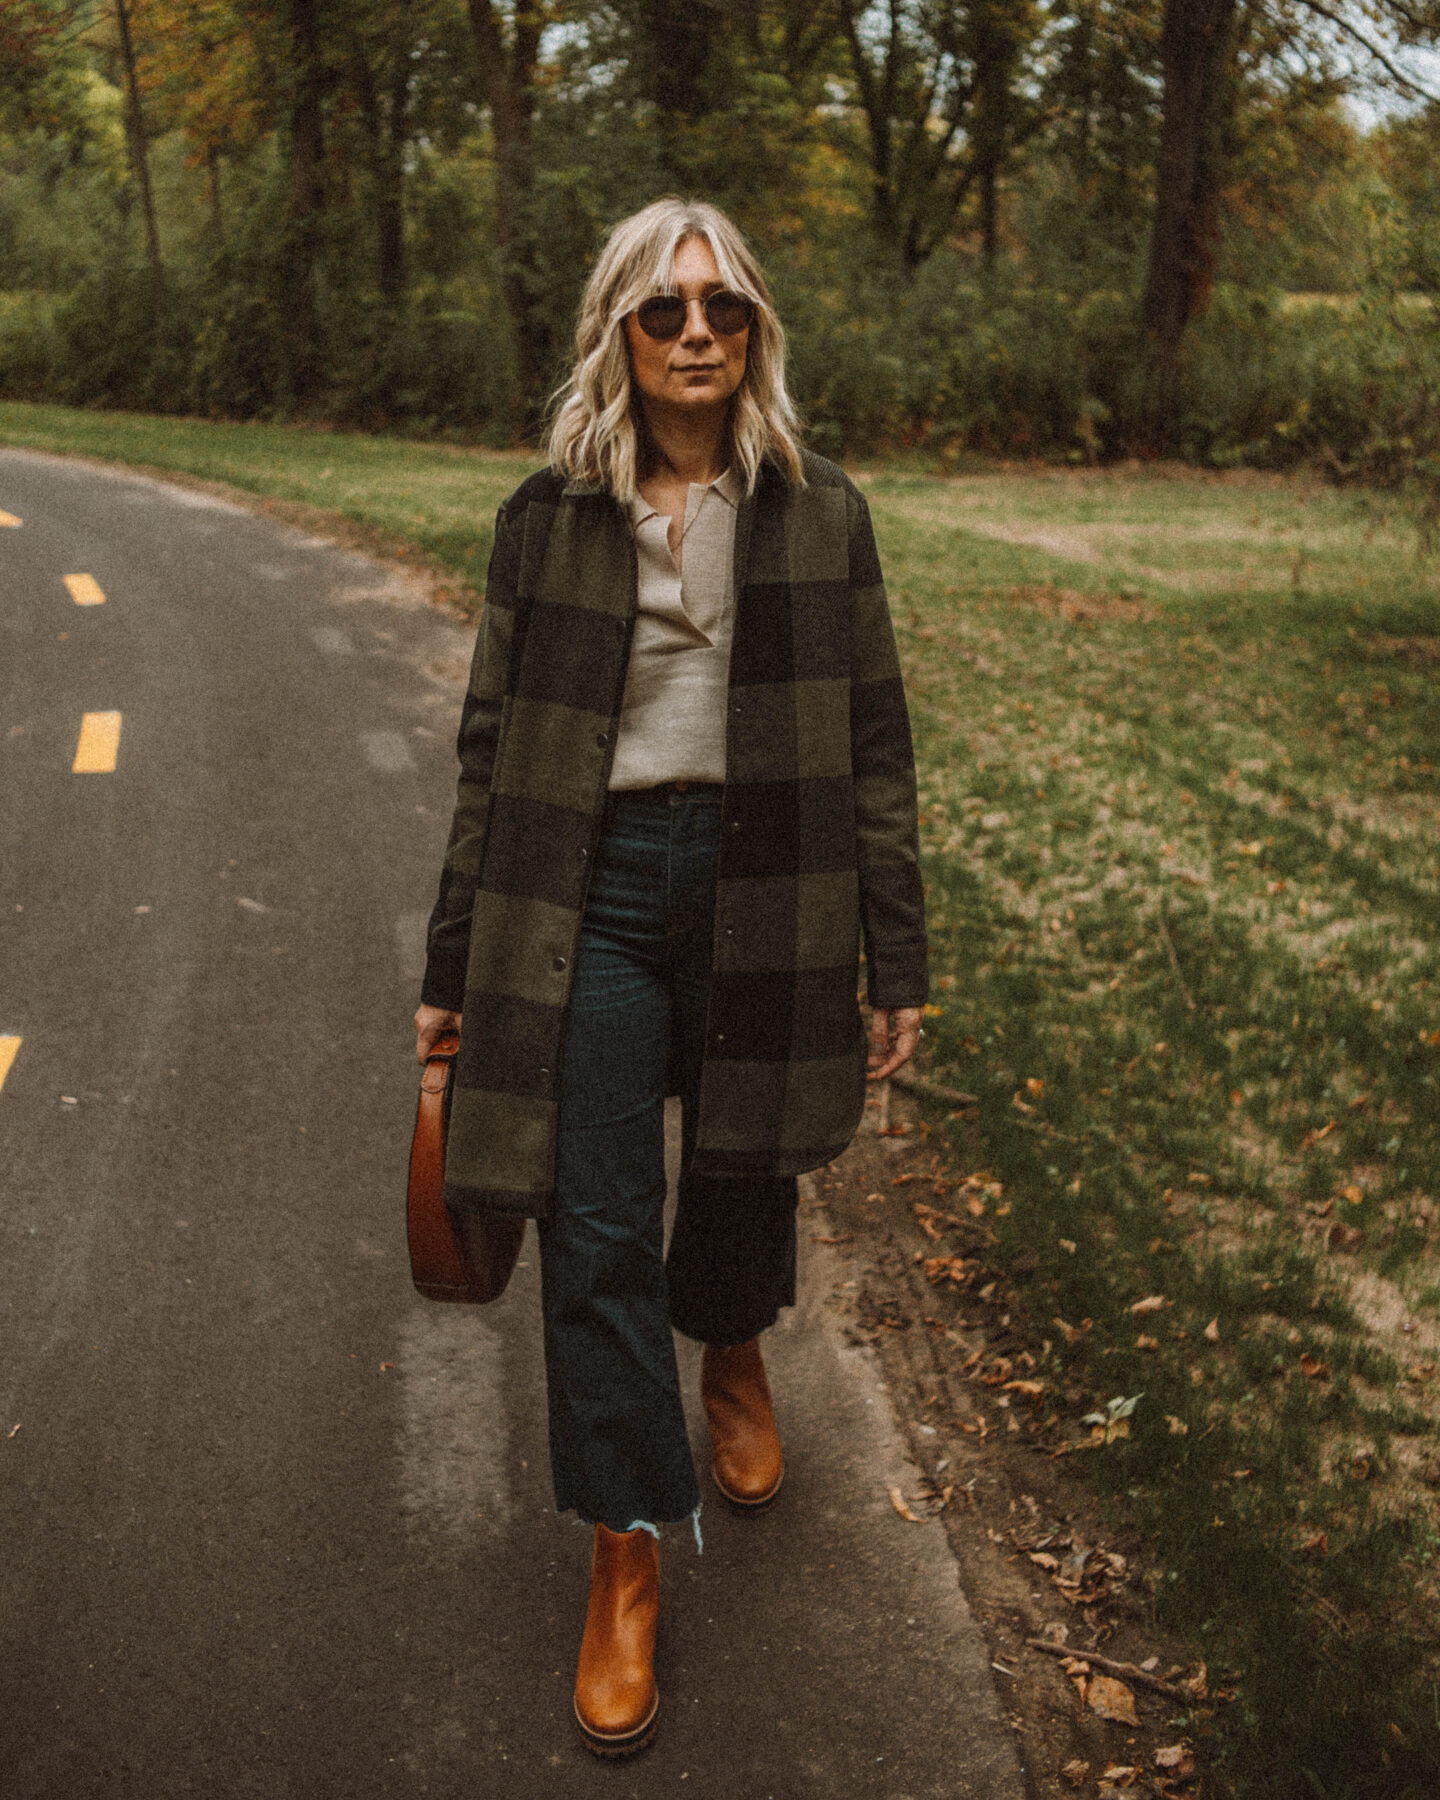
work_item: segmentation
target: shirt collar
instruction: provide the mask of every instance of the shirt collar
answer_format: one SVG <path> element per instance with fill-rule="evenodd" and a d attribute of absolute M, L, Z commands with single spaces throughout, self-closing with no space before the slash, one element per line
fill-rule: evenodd
<path fill-rule="evenodd" d="M 733 510 L 737 510 L 743 497 L 743 489 L 741 479 L 732 464 L 713 483 L 709 484 L 709 490 L 727 503 Z M 631 507 L 632 520 L 637 525 L 652 517 L 657 516 L 657 510 L 637 491 Z"/>

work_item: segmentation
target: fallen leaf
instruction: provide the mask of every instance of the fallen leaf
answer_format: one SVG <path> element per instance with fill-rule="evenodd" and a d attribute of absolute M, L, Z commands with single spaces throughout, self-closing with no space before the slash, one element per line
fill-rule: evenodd
<path fill-rule="evenodd" d="M 1304 1539 L 1299 1546 L 1302 1553 L 1312 1555 L 1323 1556 L 1328 1554 L 1328 1535 L 1322 1530 Z"/>
<path fill-rule="evenodd" d="M 1030 1077 L 1026 1079 L 1025 1084 L 1026 1091 L 1034 1098 L 1040 1097 L 1044 1093 L 1045 1083 L 1043 1078 Z"/>
<path fill-rule="evenodd" d="M 1301 1140 L 1301 1149 L 1308 1148 L 1322 1141 L 1336 1130 L 1336 1121 L 1332 1119 L 1322 1127 L 1312 1129 L 1304 1134 Z"/>
<path fill-rule="evenodd" d="M 1135 1343 L 1136 1348 L 1143 1351 L 1155 1351 L 1159 1348 L 1158 1340 L 1142 1333 L 1137 1336 Z"/>
<path fill-rule="evenodd" d="M 1076 1254 L 1078 1244 L 1074 1241 L 1063 1237 L 1058 1239 L 1059 1247 L 1071 1255 Z"/>
<path fill-rule="evenodd" d="M 986 1209 L 985 1201 L 972 1195 L 966 1202 L 967 1210 L 971 1217 L 978 1218 L 982 1216 Z"/>
<path fill-rule="evenodd" d="M 1171 1435 L 1187 1435 L 1189 1428 L 1187 1423 L 1175 1415 L 1166 1415 L 1166 1421 Z"/>
<path fill-rule="evenodd" d="M 1206 1326 L 1202 1335 L 1209 1342 L 1217 1344 L 1220 1340 L 1220 1334 L 1217 1316 Z"/>
<path fill-rule="evenodd" d="M 924 1519 L 912 1511 L 898 1486 L 891 1486 L 888 1491 L 892 1506 L 897 1515 L 908 1522 L 917 1523 L 925 1523 Z"/>
<path fill-rule="evenodd" d="M 1194 1758 L 1188 1747 L 1183 1743 L 1157 1748 L 1154 1753 L 1154 1760 L 1157 1767 L 1175 1779 L 1187 1780 L 1194 1770 Z"/>
<path fill-rule="evenodd" d="M 1363 1189 L 1355 1185 L 1349 1185 L 1341 1188 L 1341 1196 L 1352 1205 L 1360 1205 L 1364 1199 Z"/>
<path fill-rule="evenodd" d="M 1156 1294 L 1144 1298 L 1132 1304 L 1128 1309 L 1131 1314 L 1138 1315 L 1148 1314 L 1162 1310 L 1168 1304 L 1164 1295 Z"/>
<path fill-rule="evenodd" d="M 1059 1560 L 1049 1552 L 1036 1551 L 1027 1553 L 1030 1561 L 1049 1572 L 1053 1572 L 1059 1569 L 1060 1565 Z"/>
<path fill-rule="evenodd" d="M 1197 1665 L 1196 1673 L 1176 1684 L 1194 1699 L 1199 1700 L 1206 1698 L 1208 1694 L 1208 1673 L 1206 1664 L 1202 1662 Z"/>
<path fill-rule="evenodd" d="M 1065 1784 L 1073 1789 L 1082 1788 L 1088 1780 L 1091 1766 L 1089 1762 L 1073 1758 L 1062 1767 L 1060 1775 Z"/>
<path fill-rule="evenodd" d="M 1327 1365 L 1324 1361 L 1310 1353 L 1306 1352 L 1299 1358 L 1299 1366 L 1303 1374 L 1309 1378 L 1320 1380 L 1328 1379 L 1330 1372 Z"/>
<path fill-rule="evenodd" d="M 1364 1238 L 1364 1232 L 1361 1228 L 1347 1226 L 1337 1221 L 1330 1226 L 1326 1234 L 1326 1246 L 1328 1250 L 1346 1253 L 1357 1248 Z"/>
<path fill-rule="evenodd" d="M 1018 1379 L 1003 1383 L 1002 1392 L 1016 1392 L 1027 1398 L 1039 1398 L 1044 1392 L 1044 1384 L 1038 1380 Z"/>
<path fill-rule="evenodd" d="M 1132 1786 L 1143 1772 L 1138 1765 L 1109 1764 L 1098 1779 L 1102 1782 L 1109 1783 L 1121 1788 Z"/>
<path fill-rule="evenodd" d="M 1086 1705 L 1099 1716 L 1106 1719 L 1131 1725 L 1138 1725 L 1133 1692 L 1126 1684 L 1113 1677 L 1102 1675 L 1092 1675 L 1087 1683 L 1084 1697 Z"/>

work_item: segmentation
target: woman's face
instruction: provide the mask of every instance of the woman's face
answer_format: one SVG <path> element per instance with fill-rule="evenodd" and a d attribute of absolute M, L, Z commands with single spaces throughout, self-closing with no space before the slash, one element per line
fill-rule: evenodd
<path fill-rule="evenodd" d="M 686 324 L 677 337 L 667 341 L 652 340 L 640 328 L 633 312 L 625 318 L 625 327 L 633 377 L 648 411 L 649 407 L 688 413 L 726 407 L 742 381 L 746 367 L 749 327 L 732 335 L 716 336 L 704 316 L 703 300 L 726 287 L 712 252 L 704 238 L 692 237 L 683 241 L 676 251 L 673 268 L 676 292 L 687 301 Z"/>

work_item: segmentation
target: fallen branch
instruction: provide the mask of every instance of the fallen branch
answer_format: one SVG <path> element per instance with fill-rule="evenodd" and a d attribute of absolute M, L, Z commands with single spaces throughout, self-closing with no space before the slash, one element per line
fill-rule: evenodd
<path fill-rule="evenodd" d="M 957 1106 L 979 1106 L 978 1097 L 963 1091 L 931 1081 L 906 1068 L 902 1068 L 889 1078 L 907 1090 Z"/>
<path fill-rule="evenodd" d="M 1131 1663 L 1112 1660 L 1093 1652 L 1079 1650 L 1067 1645 L 1057 1644 L 1049 1640 L 1031 1637 L 1025 1640 L 1028 1647 L 1062 1658 L 1071 1658 L 1085 1662 L 1104 1673 L 1141 1685 L 1174 1701 L 1186 1704 L 1193 1703 L 1194 1696 L 1184 1689 L 1159 1677 Z"/>

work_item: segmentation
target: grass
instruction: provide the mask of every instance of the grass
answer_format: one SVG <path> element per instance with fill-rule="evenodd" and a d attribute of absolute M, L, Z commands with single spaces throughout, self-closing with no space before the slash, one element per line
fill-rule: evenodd
<path fill-rule="evenodd" d="M 986 1219 L 1011 1309 L 1026 1315 L 1044 1389 L 1027 1423 L 1052 1448 L 1085 1441 L 1084 1412 L 1138 1394 L 1128 1436 L 1076 1455 L 1149 1541 L 1154 1607 L 1193 1642 L 1229 1702 L 1194 1722 L 1230 1790 L 1259 1797 L 1433 1795 L 1440 1775 L 1433 1612 L 1437 1523 L 1433 1430 L 1440 1335 L 1434 1250 L 1437 1155 L 1440 698 L 1440 589 L 1403 534 L 1351 499 L 1305 485 L 1154 477 L 978 477 L 945 483 L 878 472 L 869 482 L 909 678 L 921 776 L 923 845 L 939 974 L 931 1075 L 979 1095 L 978 1121 L 950 1123 L 957 1158 L 982 1157 L 1007 1197 Z"/>
<path fill-rule="evenodd" d="M 0 444 L 81 455 L 227 483 L 265 499 L 296 503 L 337 513 L 360 528 L 416 546 L 439 567 L 458 573 L 469 587 L 482 589 L 497 506 L 535 466 L 534 457 L 404 440 L 273 425 L 221 423 L 0 401 Z"/>
<path fill-rule="evenodd" d="M 1376 505 L 1297 482 L 1158 473 L 931 476 L 894 466 L 863 475 L 883 549 L 914 715 L 937 984 L 928 1074 L 979 1096 L 978 1116 L 933 1117 L 954 1162 L 985 1167 L 1005 1191 L 980 1220 L 1013 1317 L 1027 1332 L 1043 1392 L 1020 1413 L 1034 1441 L 1064 1451 L 1149 1545 L 1146 1579 L 1155 1611 L 1206 1658 L 1219 1700 L 1190 1721 L 1222 1791 L 1272 1800 L 1404 1800 L 1440 1792 L 1440 1670 L 1435 1643 L 1440 1305 L 1436 1194 L 1440 1192 L 1440 948 L 1440 582 Z M 0 442 L 84 453 L 225 481 L 267 497 L 336 509 L 361 526 L 400 536 L 472 582 L 483 567 L 494 506 L 532 465 L 525 458 L 328 433 L 0 405 Z M 1138 1395 L 1126 1436 L 1089 1448 L 1085 1413 Z"/>

